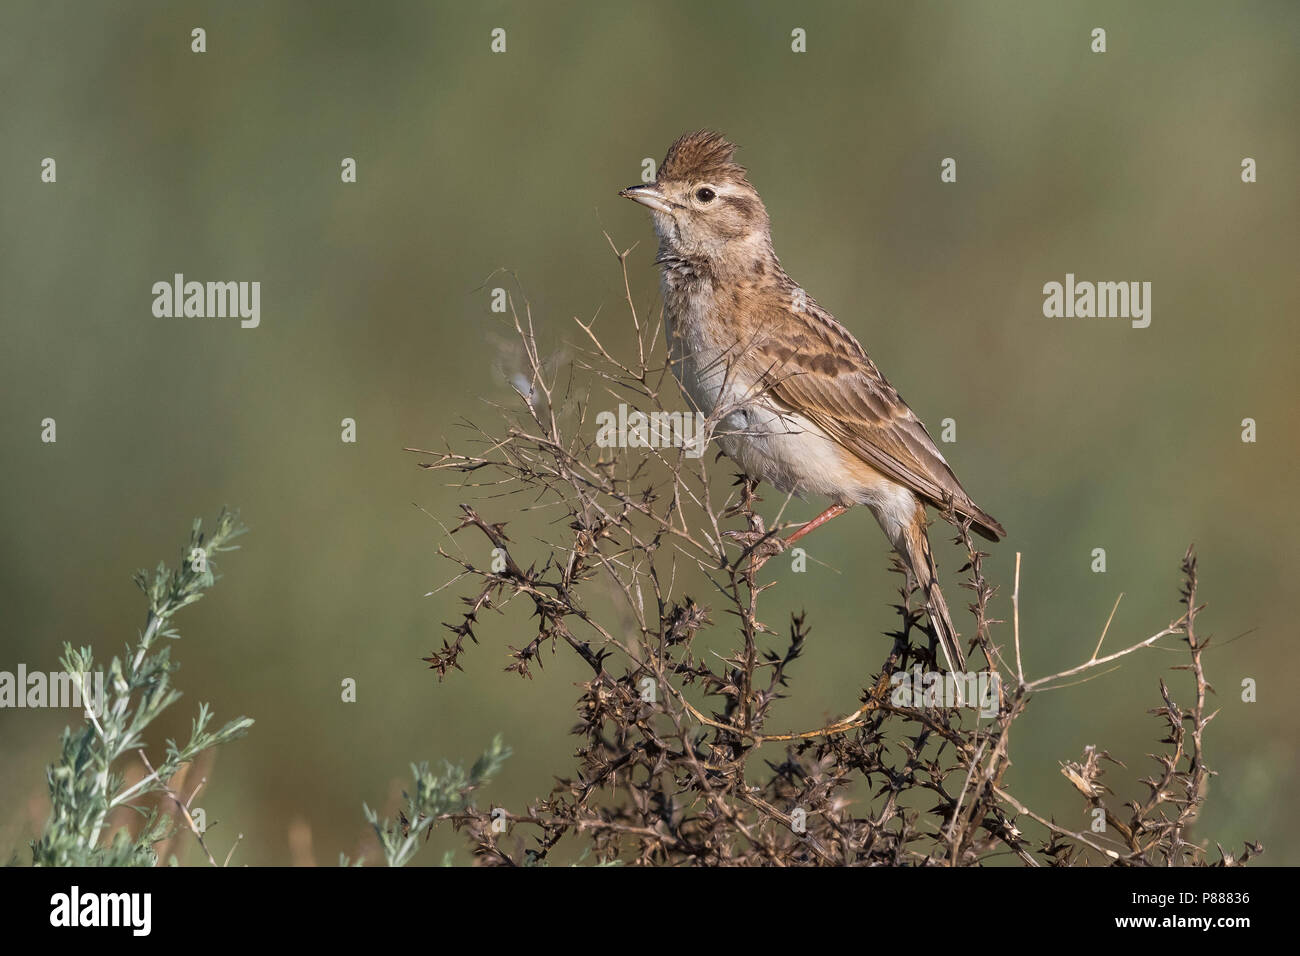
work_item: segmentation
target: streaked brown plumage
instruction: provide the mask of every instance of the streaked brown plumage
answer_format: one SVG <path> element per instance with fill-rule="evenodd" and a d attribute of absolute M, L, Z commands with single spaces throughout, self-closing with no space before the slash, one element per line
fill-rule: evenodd
<path fill-rule="evenodd" d="M 787 539 L 788 544 L 853 504 L 867 504 L 922 589 L 933 628 L 952 669 L 964 668 L 964 657 L 940 589 L 926 531 L 926 503 L 971 519 L 974 530 L 994 541 L 1006 533 L 1000 524 L 971 500 L 919 420 L 889 384 L 854 336 L 786 275 L 773 251 L 766 207 L 734 158 L 734 147 L 718 134 L 704 131 L 683 136 L 671 146 L 654 183 L 629 187 L 620 193 L 651 208 L 658 237 L 664 307 L 674 371 L 690 401 L 719 422 L 715 436 L 722 450 L 753 479 L 767 481 L 783 492 L 824 495 L 833 506 Z"/>

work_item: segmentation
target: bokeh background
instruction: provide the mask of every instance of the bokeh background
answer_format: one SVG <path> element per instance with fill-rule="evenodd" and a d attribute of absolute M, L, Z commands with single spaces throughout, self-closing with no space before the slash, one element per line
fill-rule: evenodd
<path fill-rule="evenodd" d="M 464 493 L 419 470 L 402 446 L 438 447 L 463 415 L 490 422 L 512 362 L 488 289 L 501 284 L 528 298 L 547 342 L 561 348 L 598 309 L 608 342 L 629 346 L 620 275 L 601 230 L 626 247 L 637 304 L 657 307 L 649 217 L 616 195 L 682 131 L 714 126 L 735 139 L 772 216 L 777 250 L 789 272 L 857 335 L 933 432 L 952 416 L 959 441 L 943 448 L 971 493 L 1011 531 L 987 563 L 1007 619 L 1015 551 L 1023 553 L 1022 622 L 1032 676 L 1085 660 L 1119 592 L 1124 592 L 1107 647 L 1144 638 L 1177 615 L 1178 561 L 1191 541 L 1200 554 L 1210 675 L 1222 710 L 1207 736 L 1215 780 L 1196 834 L 1231 847 L 1259 838 L 1271 863 L 1300 863 L 1296 610 L 1298 122 L 1300 8 L 1291 3 L 426 3 L 80 3 L 10 0 L 0 10 L 0 431 L 4 492 L 0 497 L 0 669 L 54 669 L 64 640 L 117 653 L 144 622 L 131 571 L 177 558 L 191 519 L 237 506 L 251 529 L 214 592 L 179 618 L 182 701 L 150 739 L 185 733 L 197 702 L 257 719 L 250 737 L 221 750 L 202 800 L 220 853 L 242 832 L 236 863 L 331 863 L 367 848 L 361 801 L 391 811 L 411 760 L 470 760 L 499 731 L 516 753 L 483 799 L 519 808 L 572 770 L 575 665 L 562 653 L 531 683 L 501 671 L 529 630 L 522 614 L 487 621 L 461 672 L 441 684 L 421 663 L 459 608 L 450 565 L 435 553 L 449 524 Z M 815 629 L 778 722 L 801 729 L 850 710 L 894 620 L 884 538 L 864 511 L 818 532 L 805 575 L 778 559 L 766 621 L 807 607 Z M 1129 764 L 1110 781 L 1127 798 L 1159 738 L 1157 678 L 1188 694 L 1177 651 L 1153 650 L 1092 682 L 1037 698 L 1014 738 L 1011 787 L 1035 808 L 1086 826 L 1082 804 L 1057 768 L 1093 743 Z M 43 775 L 70 712 L 0 710 L 0 856 L 24 860 L 47 811 Z M 245 331 L 233 320 L 153 318 L 151 285 L 178 272 L 197 280 L 261 280 L 262 327 Z M 1153 282 L 1153 323 L 1043 318 L 1041 286 L 1070 272 L 1082 279 Z M 956 553 L 944 544 L 938 560 L 955 591 Z M 341 158 L 356 157 L 359 182 L 340 183 Z M 358 444 L 339 442 L 342 418 L 358 420 Z M 957 184 L 939 182 L 942 158 L 958 159 Z M 1090 30 L 1107 29 L 1108 53 L 1090 53 Z M 424 863 L 460 840 L 440 830 Z M 58 184 L 39 182 L 45 156 L 57 159 Z M 206 29 L 208 53 L 190 53 L 190 30 Z M 342 678 L 358 680 L 358 702 L 340 702 Z M 57 444 L 39 441 L 44 417 L 57 419 Z M 1258 183 L 1240 181 L 1245 156 L 1258 160 Z M 1259 681 L 1258 703 L 1240 701 L 1244 678 Z M 507 30 L 507 53 L 489 52 L 494 27 Z M 1258 443 L 1241 442 L 1244 417 L 1258 421 Z M 793 28 L 807 30 L 807 53 L 791 53 Z M 1107 549 L 1107 573 L 1089 570 L 1095 547 Z"/>

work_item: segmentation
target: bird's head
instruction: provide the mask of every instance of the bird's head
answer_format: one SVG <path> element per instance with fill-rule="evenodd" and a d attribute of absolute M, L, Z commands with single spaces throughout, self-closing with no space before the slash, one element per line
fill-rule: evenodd
<path fill-rule="evenodd" d="M 745 169 L 733 161 L 735 147 L 716 132 L 702 131 L 681 136 L 669 149 L 653 183 L 630 186 L 620 191 L 620 195 L 647 206 L 652 212 L 655 226 L 662 248 L 675 255 L 707 258 L 716 261 L 745 256 L 747 262 L 770 247 L 770 223 L 760 196 L 746 178 Z"/>

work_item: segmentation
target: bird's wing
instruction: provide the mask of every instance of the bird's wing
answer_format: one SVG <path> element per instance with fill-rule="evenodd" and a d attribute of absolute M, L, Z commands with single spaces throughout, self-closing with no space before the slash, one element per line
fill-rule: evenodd
<path fill-rule="evenodd" d="M 798 317 L 784 310 L 763 317 L 762 331 L 744 351 L 763 376 L 766 393 L 782 405 L 814 422 L 843 446 L 890 479 L 900 483 L 941 509 L 950 498 L 957 513 L 970 517 L 979 533 L 994 540 L 1006 534 L 1002 526 L 970 499 L 922 423 L 883 376 L 850 332 L 812 302 Z"/>

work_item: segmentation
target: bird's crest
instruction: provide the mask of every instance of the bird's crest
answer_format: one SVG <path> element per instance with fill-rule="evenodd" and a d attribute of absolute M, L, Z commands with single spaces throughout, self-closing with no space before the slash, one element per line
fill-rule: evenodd
<path fill-rule="evenodd" d="M 659 170 L 659 178 L 667 180 L 714 180 L 730 178 L 744 180 L 746 169 L 733 161 L 736 147 L 717 132 L 702 130 L 683 135 L 671 145 Z"/>

